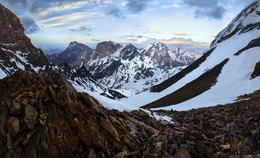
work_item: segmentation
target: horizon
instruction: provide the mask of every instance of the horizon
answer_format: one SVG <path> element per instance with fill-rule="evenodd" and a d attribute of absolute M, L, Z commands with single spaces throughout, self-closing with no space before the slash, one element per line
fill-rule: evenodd
<path fill-rule="evenodd" d="M 229 1 L 225 0 L 201 0 L 194 2 L 191 0 L 168 0 L 164 1 L 154 0 L 61 0 L 48 0 L 44 1 L 36 0 L 0 0 L 0 3 L 16 14 L 20 19 L 25 29 L 25 33 L 31 40 L 34 45 L 38 47 L 59 48 L 66 48 L 70 42 L 75 41 L 85 44 L 92 48 L 98 43 L 102 41 L 112 41 L 122 44 L 128 44 L 130 43 L 139 48 L 142 48 L 155 41 L 159 41 L 164 43 L 168 46 L 174 45 L 185 46 L 191 48 L 208 48 L 211 42 L 219 32 L 227 26 L 237 14 L 249 4 L 253 0 L 233 0 Z"/>

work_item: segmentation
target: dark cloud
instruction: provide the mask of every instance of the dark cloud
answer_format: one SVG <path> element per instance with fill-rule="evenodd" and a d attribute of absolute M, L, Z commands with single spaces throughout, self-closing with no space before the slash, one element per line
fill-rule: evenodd
<path fill-rule="evenodd" d="M 146 9 L 147 8 L 149 4 L 152 0 L 127 0 L 126 7 L 129 12 L 134 14 L 139 13 Z"/>
<path fill-rule="evenodd" d="M 218 0 L 195 0 L 197 1 L 191 0 L 184 0 L 184 3 L 189 6 L 192 7 L 196 8 L 195 15 L 196 18 L 201 18 L 218 19 L 222 19 L 226 11 L 227 10 L 223 7 L 219 5 Z"/>
<path fill-rule="evenodd" d="M 115 8 L 113 9 L 107 13 L 111 15 L 112 15 L 118 18 L 124 18 L 124 16 L 120 9 L 119 8 Z"/>
<path fill-rule="evenodd" d="M 35 13 L 39 10 L 40 6 L 39 2 L 37 1 L 33 3 L 32 2 L 30 9 L 31 12 L 34 13 Z"/>
<path fill-rule="evenodd" d="M 27 34 L 30 34 L 35 33 L 35 32 L 40 30 L 40 28 L 31 17 L 27 16 L 23 16 L 25 17 L 21 17 L 20 20 L 25 30 L 26 35 Z"/>

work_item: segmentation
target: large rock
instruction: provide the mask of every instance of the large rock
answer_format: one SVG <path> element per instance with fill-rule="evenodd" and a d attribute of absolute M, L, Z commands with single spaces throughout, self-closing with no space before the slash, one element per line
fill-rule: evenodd
<path fill-rule="evenodd" d="M 20 127 L 20 122 L 19 124 L 20 120 L 19 119 L 15 117 L 11 117 L 7 122 L 7 126 L 6 124 L 8 132 L 14 137 L 16 137 L 17 133 L 18 134 Z"/>
<path fill-rule="evenodd" d="M 34 129 L 35 124 L 37 119 L 38 113 L 36 109 L 32 106 L 31 105 L 27 105 L 25 108 L 25 112 L 24 121 L 26 126 L 30 129 Z"/>
<path fill-rule="evenodd" d="M 260 62 L 258 62 L 255 66 L 254 72 L 252 73 L 251 77 L 254 78 L 260 76 Z"/>

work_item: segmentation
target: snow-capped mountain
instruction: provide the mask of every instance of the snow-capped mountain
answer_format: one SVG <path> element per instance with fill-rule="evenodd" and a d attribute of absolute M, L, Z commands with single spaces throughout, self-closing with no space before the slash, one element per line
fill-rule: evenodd
<path fill-rule="evenodd" d="M 85 60 L 90 58 L 90 54 L 92 54 L 92 49 L 85 45 L 74 41 L 75 42 L 71 42 L 67 48 L 62 52 L 59 54 L 46 55 L 48 56 L 46 57 L 54 64 L 58 64 L 65 63 L 65 62 L 71 66 L 74 64 L 79 67 L 81 66 L 77 65 L 77 63 L 74 63 L 79 56 L 84 56 L 85 58 Z M 84 60 L 78 59 L 78 61 L 84 62 Z"/>
<path fill-rule="evenodd" d="M 260 77 L 256 75 L 260 59 L 260 24 L 260 2 L 257 0 L 247 7 L 222 31 L 217 35 L 215 40 L 212 43 L 208 52 L 198 60 L 194 62 L 186 68 L 167 80 L 158 85 L 152 87 L 152 93 L 149 93 L 149 98 L 154 101 L 150 103 L 145 101 L 141 101 L 145 108 L 153 108 L 167 106 L 165 109 L 171 109 L 184 110 L 199 107 L 230 103 L 236 101 L 240 95 L 248 94 L 260 89 Z M 136 97 L 135 100 L 139 100 Z"/>
<path fill-rule="evenodd" d="M 83 65 L 85 65 L 92 75 L 101 83 L 111 88 L 118 89 L 130 89 L 134 91 L 133 93 L 138 93 L 144 90 L 148 89 L 152 86 L 161 82 L 167 79 L 180 70 L 180 66 L 185 66 L 191 63 L 203 55 L 203 52 L 186 52 L 179 49 L 171 51 L 164 43 L 158 42 L 153 43 L 148 46 L 144 49 L 139 49 L 132 45 L 133 44 L 123 45 L 109 41 L 106 41 L 98 43 L 95 51 L 88 51 L 82 50 L 80 53 L 80 48 L 76 48 L 76 46 L 87 47 L 82 44 L 75 42 L 70 43 L 69 47 L 65 51 L 61 53 L 63 55 L 57 55 L 55 59 L 49 57 L 50 61 L 55 62 L 59 61 L 59 57 L 65 57 L 69 54 L 80 54 L 80 55 L 69 62 L 67 62 L 70 66 L 75 67 L 80 67 Z M 65 61 L 65 58 L 61 58 L 61 61 Z M 75 47 L 70 47 L 74 44 Z M 74 51 L 75 50 L 71 48 L 75 48 L 75 49 L 76 53 Z"/>

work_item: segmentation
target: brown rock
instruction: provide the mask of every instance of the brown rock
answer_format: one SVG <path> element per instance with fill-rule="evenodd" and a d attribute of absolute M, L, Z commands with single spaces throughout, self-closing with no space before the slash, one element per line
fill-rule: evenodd
<path fill-rule="evenodd" d="M 29 92 L 28 95 L 29 97 L 34 98 L 34 94 L 31 92 Z"/>
<path fill-rule="evenodd" d="M 11 117 L 7 122 L 7 129 L 10 134 L 14 137 L 16 137 L 17 133 L 18 134 L 20 127 L 19 121 L 21 121 L 19 119 L 15 117 Z"/>
<path fill-rule="evenodd" d="M 120 140 L 118 136 L 118 134 L 116 130 L 111 122 L 107 117 L 107 119 L 103 119 L 101 116 L 102 125 L 106 131 L 108 131 L 117 141 L 121 141 Z"/>
<path fill-rule="evenodd" d="M 230 144 L 225 144 L 227 145 L 221 145 L 222 150 L 229 150 L 230 148 Z"/>
<path fill-rule="evenodd" d="M 20 102 L 13 101 L 13 103 L 10 110 L 11 114 L 20 114 L 22 111 L 22 107 L 20 103 Z"/>
<path fill-rule="evenodd" d="M 96 154 L 94 149 L 92 147 L 90 150 L 89 148 L 88 158 L 96 158 Z"/>
<path fill-rule="evenodd" d="M 155 128 L 158 129 L 158 126 L 157 121 L 155 117 L 152 117 L 151 120 L 150 125 Z"/>
<path fill-rule="evenodd" d="M 234 141 L 231 145 L 231 152 L 238 154 L 241 154 L 241 151 L 243 147 L 243 145 L 242 141 Z"/>
<path fill-rule="evenodd" d="M 156 154 L 152 154 L 147 151 L 146 151 L 142 153 L 142 156 L 145 158 L 159 158 L 160 156 Z"/>
<path fill-rule="evenodd" d="M 163 153 L 162 158 L 173 158 L 173 156 L 168 153 L 169 152 L 163 151 Z"/>
<path fill-rule="evenodd" d="M 189 153 L 186 149 L 182 148 L 181 147 L 173 157 L 174 158 L 191 158 L 190 154 Z"/>
<path fill-rule="evenodd" d="M 157 142 L 155 146 L 155 152 L 156 154 L 160 154 L 163 148 L 163 144 L 165 143 L 162 142 Z"/>
<path fill-rule="evenodd" d="M 34 129 L 34 128 L 38 114 L 37 110 L 32 106 L 31 105 L 27 105 L 25 109 L 25 112 L 24 121 L 26 125 L 29 129 Z"/>
<path fill-rule="evenodd" d="M 7 140 L 7 149 L 11 149 L 12 148 L 11 141 L 10 133 L 8 133 L 6 134 Z"/>

